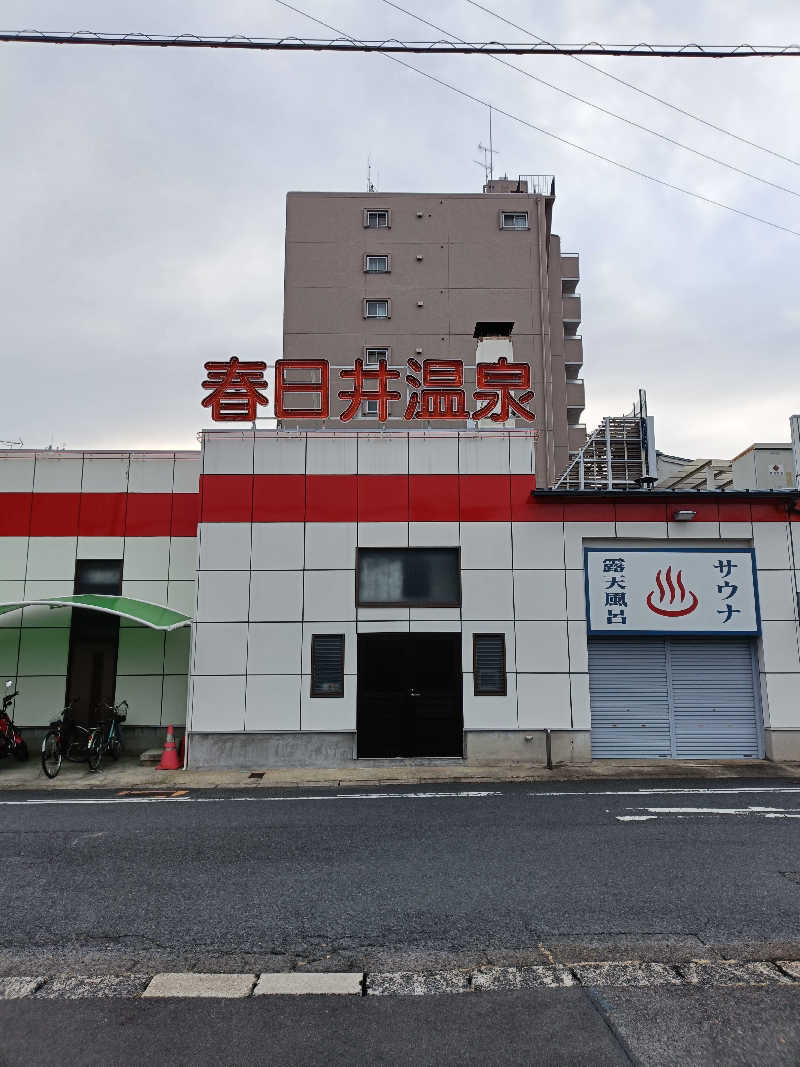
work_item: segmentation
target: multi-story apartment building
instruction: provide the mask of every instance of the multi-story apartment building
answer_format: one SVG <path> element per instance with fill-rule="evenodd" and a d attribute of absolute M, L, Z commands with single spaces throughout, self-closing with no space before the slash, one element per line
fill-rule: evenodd
<path fill-rule="evenodd" d="M 488 181 L 482 193 L 458 194 L 291 192 L 287 197 L 284 321 L 284 358 L 327 359 L 332 369 L 330 417 L 337 417 L 345 406 L 334 387 L 336 368 L 352 367 L 358 357 L 368 367 L 383 359 L 404 374 L 398 384 L 402 397 L 390 410 L 389 423 L 403 416 L 408 359 L 456 359 L 464 361 L 465 385 L 474 384 L 476 356 L 482 341 L 501 339 L 506 343 L 482 346 L 531 367 L 538 484 L 551 485 L 586 438 L 580 419 L 584 404 L 582 341 L 578 333 L 581 316 L 578 255 L 561 253 L 559 237 L 550 231 L 556 183 L 550 175 Z M 365 429 L 377 425 L 375 403 L 366 401 L 350 428 Z M 464 429 L 467 423 L 429 421 L 428 426 Z"/>

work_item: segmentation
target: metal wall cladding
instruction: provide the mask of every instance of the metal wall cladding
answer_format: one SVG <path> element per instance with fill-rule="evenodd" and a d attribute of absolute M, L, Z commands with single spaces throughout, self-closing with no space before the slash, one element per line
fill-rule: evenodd
<path fill-rule="evenodd" d="M 589 641 L 589 669 L 592 730 L 592 754 L 594 758 L 762 758 L 763 750 L 758 680 L 753 639 L 642 638 L 623 640 L 594 639 Z"/>

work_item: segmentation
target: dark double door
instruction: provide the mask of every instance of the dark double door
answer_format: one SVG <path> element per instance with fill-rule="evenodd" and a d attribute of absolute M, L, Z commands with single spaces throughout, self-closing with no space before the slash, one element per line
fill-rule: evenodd
<path fill-rule="evenodd" d="M 371 634 L 358 636 L 357 754 L 359 758 L 422 757 L 461 757 L 463 753 L 463 732 L 461 656 L 461 635 L 457 633 L 423 634 Z"/>

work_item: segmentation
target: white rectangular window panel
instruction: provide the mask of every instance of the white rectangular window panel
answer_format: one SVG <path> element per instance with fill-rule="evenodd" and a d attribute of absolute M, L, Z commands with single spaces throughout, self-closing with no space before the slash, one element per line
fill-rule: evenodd
<path fill-rule="evenodd" d="M 365 270 L 369 273 L 387 273 L 389 270 L 389 259 L 388 255 L 369 255 L 365 257 Z"/>
<path fill-rule="evenodd" d="M 389 318 L 389 300 L 367 300 L 365 303 L 365 313 L 367 318 Z"/>
<path fill-rule="evenodd" d="M 389 354 L 389 348 L 367 348 L 365 351 L 365 366 L 378 366 L 381 359 L 388 362 Z"/>
<path fill-rule="evenodd" d="M 378 400 L 366 400 L 363 405 L 362 412 L 365 417 L 378 417 Z"/>
<path fill-rule="evenodd" d="M 588 634 L 610 636 L 691 634 L 715 636 L 758 635 L 761 629 L 754 551 L 750 549 L 642 549 L 584 548 Z"/>
<path fill-rule="evenodd" d="M 503 212 L 501 218 L 501 228 L 505 229 L 524 230 L 528 229 L 528 212 L 507 213 Z"/>
<path fill-rule="evenodd" d="M 388 211 L 383 210 L 365 211 L 365 226 L 368 228 L 388 228 L 389 224 L 389 215 Z"/>

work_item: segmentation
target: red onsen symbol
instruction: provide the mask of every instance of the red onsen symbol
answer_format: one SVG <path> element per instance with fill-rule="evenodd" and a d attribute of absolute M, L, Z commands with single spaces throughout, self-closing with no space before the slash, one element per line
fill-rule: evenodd
<path fill-rule="evenodd" d="M 674 605 L 676 597 L 676 583 L 680 594 L 679 607 L 673 608 L 657 607 L 653 602 L 654 590 L 649 593 L 646 599 L 647 606 L 654 612 L 662 616 L 674 618 L 685 616 L 694 611 L 698 605 L 698 598 L 692 590 L 688 591 L 688 595 L 682 580 L 682 571 L 678 571 L 673 582 L 671 567 L 667 567 L 665 578 L 666 585 L 669 591 L 669 604 Z M 661 575 L 661 570 L 659 569 L 656 576 L 656 582 L 659 592 L 659 603 L 663 604 L 667 595 Z M 686 607 L 687 598 L 691 598 L 691 603 Z"/>

